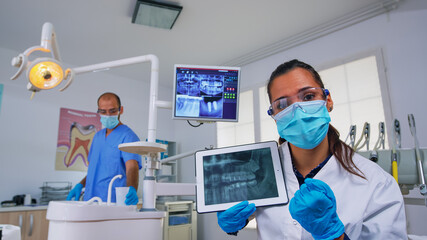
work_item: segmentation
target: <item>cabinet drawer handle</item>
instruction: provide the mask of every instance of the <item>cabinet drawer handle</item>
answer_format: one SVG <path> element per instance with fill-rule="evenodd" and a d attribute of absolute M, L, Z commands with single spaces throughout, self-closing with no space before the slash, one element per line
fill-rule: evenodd
<path fill-rule="evenodd" d="M 30 214 L 30 227 L 29 231 L 28 236 L 31 236 L 33 231 L 33 225 L 34 219 L 33 214 Z"/>
<path fill-rule="evenodd" d="M 19 226 L 21 230 L 22 233 L 23 218 L 23 216 L 21 215 L 19 215 L 19 221 L 18 219 L 19 223 Z"/>

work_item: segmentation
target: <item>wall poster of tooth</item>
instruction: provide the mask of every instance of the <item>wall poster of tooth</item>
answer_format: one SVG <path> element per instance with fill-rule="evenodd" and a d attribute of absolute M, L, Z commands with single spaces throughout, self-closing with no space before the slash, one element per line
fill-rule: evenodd
<path fill-rule="evenodd" d="M 196 161 L 196 187 L 197 212 L 201 213 L 219 211 L 225 210 L 234 205 L 242 201 L 247 200 L 257 206 L 262 206 L 282 204 L 286 204 L 288 201 L 281 163 L 276 142 L 271 141 L 209 150 L 198 151 L 195 155 Z"/>
<path fill-rule="evenodd" d="M 93 138 L 96 132 L 102 129 L 102 125 L 100 122 L 100 116 L 96 113 L 65 108 L 61 108 L 60 111 L 58 136 L 55 166 L 55 170 L 82 171 L 87 171 L 88 163 L 88 155 Z"/>

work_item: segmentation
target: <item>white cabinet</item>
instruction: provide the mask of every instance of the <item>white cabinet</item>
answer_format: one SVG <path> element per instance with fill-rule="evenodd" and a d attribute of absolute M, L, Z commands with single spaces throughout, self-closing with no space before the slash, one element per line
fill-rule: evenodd
<path fill-rule="evenodd" d="M 162 211 L 166 211 L 166 216 L 164 222 L 163 236 L 163 240 L 197 240 L 197 214 L 194 208 L 194 203 L 191 201 L 176 201 L 174 202 L 169 202 L 159 203 L 156 208 Z"/>

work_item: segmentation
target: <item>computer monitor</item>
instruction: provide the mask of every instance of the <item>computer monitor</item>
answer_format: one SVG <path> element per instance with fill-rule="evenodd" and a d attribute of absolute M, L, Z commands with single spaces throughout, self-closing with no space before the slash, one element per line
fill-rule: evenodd
<path fill-rule="evenodd" d="M 173 112 L 173 119 L 177 119 L 201 121 L 215 121 L 238 122 L 238 116 L 240 73 L 240 67 L 210 66 L 188 65 L 177 65 L 174 66 L 174 89 Z"/>

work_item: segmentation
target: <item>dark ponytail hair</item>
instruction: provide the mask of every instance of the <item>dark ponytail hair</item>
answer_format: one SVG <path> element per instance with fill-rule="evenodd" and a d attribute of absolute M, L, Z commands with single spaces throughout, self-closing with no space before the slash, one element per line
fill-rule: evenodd
<path fill-rule="evenodd" d="M 361 171 L 357 167 L 354 163 L 352 159 L 354 154 L 354 150 L 340 139 L 338 130 L 334 128 L 330 123 L 329 125 L 328 133 L 327 133 L 329 148 L 329 152 L 332 153 L 345 170 L 353 174 L 362 178 L 366 179 Z M 267 91 L 271 104 L 271 91 L 270 91 L 272 82 L 278 77 L 296 68 L 301 68 L 306 70 L 310 72 L 316 82 L 322 88 L 324 88 L 324 85 L 319 75 L 315 69 L 311 66 L 307 64 L 296 59 L 289 61 L 284 63 L 278 66 L 272 73 L 268 82 L 267 87 Z M 279 144 L 283 144 L 286 140 L 282 138 L 279 138 Z"/>

